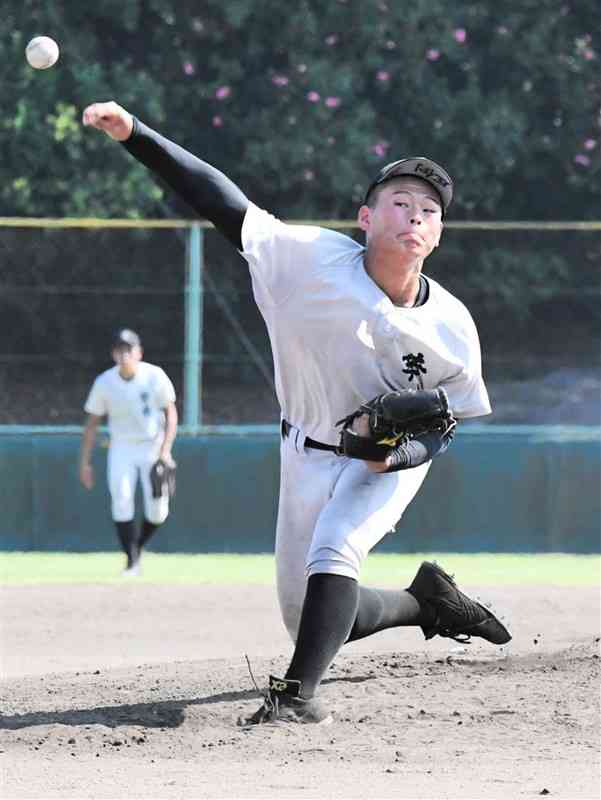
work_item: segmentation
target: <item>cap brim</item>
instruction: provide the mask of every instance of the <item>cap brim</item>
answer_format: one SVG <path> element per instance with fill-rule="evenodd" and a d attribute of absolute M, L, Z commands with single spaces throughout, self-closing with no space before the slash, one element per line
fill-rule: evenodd
<path fill-rule="evenodd" d="M 393 162 L 382 169 L 380 173 L 367 190 L 364 203 L 376 187 L 396 178 L 405 177 L 416 177 L 428 183 L 438 194 L 444 214 L 450 205 L 453 197 L 453 185 L 452 180 L 446 171 L 432 160 L 422 157 L 415 157 Z"/>

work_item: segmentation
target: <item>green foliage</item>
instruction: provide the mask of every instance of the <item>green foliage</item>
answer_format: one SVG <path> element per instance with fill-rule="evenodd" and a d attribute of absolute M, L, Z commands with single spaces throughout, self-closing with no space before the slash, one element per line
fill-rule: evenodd
<path fill-rule="evenodd" d="M 296 4 L 249 0 L 98 0 L 92 4 L 0 0 L 6 35 L 0 43 L 0 55 L 5 66 L 1 136 L 4 156 L 0 214 L 8 215 L 163 216 L 162 193 L 143 168 L 100 134 L 80 128 L 80 112 L 91 101 L 114 99 L 169 136 L 223 169 L 255 200 L 288 217 L 351 216 L 371 175 L 387 161 L 411 153 L 427 154 L 445 164 L 458 182 L 453 218 L 596 218 L 599 213 L 599 31 L 596 0 L 558 3 L 553 0 L 455 3 L 445 0 L 404 4 L 383 0 L 301 0 Z M 52 35 L 62 47 L 59 65 L 47 71 L 32 71 L 22 55 L 27 40 L 38 32 Z"/>
<path fill-rule="evenodd" d="M 353 218 L 368 181 L 386 162 L 411 154 L 427 155 L 441 162 L 455 178 L 456 192 L 449 219 L 598 219 L 600 210 L 599 179 L 601 160 L 599 59 L 601 50 L 597 0 L 529 0 L 487 1 L 416 0 L 411 4 L 382 0 L 262 0 L 97 0 L 93 3 L 0 0 L 5 35 L 0 41 L 0 56 L 4 65 L 0 216 L 190 217 L 190 209 L 165 190 L 123 148 L 80 124 L 81 112 L 90 102 L 114 99 L 155 128 L 229 174 L 253 200 L 286 218 Z M 599 235 L 458 233 L 448 230 L 441 250 L 429 259 L 426 271 L 465 301 L 476 317 L 488 363 L 527 348 L 539 367 L 582 360 L 585 366 L 599 362 Z M 84 284 L 118 270 L 119 287 L 148 288 L 154 277 L 182 262 L 182 253 L 153 246 L 151 258 L 140 256 L 144 271 L 122 270 L 121 237 L 100 236 L 92 259 L 80 232 L 76 242 L 49 252 L 50 235 L 41 240 L 44 267 L 31 283 Z M 44 296 L 8 291 L 4 307 L 10 352 L 65 349 L 90 313 L 85 294 L 77 304 L 67 293 L 51 307 Z M 260 348 L 267 347 L 263 325 L 228 245 L 207 248 L 207 264 L 215 295 L 227 295 L 233 313 Z M 207 367 L 225 380 L 227 363 L 235 379 L 256 376 L 254 361 L 235 362 L 241 344 L 223 323 L 211 288 L 205 304 L 207 353 L 219 354 Z M 22 285 L 35 265 L 36 234 L 3 234 L 6 285 Z M 23 58 L 26 41 L 40 33 L 55 37 L 62 51 L 58 65 L 46 71 L 33 71 Z M 86 326 L 90 352 L 104 346 L 105 329 L 123 315 L 126 295 L 113 296 L 106 317 Z M 179 307 L 164 300 L 140 307 L 146 331 L 169 316 L 171 329 L 181 331 Z M 55 332 L 49 338 L 35 334 L 44 324 Z M 169 343 L 170 352 L 180 352 L 180 342 Z M 137 321 L 131 300 L 127 315 Z"/>

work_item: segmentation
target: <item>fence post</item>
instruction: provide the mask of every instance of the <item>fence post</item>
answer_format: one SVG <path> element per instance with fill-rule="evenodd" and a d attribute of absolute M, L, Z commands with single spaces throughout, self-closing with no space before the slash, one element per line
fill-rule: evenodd
<path fill-rule="evenodd" d="M 197 433 L 202 421 L 202 378 L 203 288 L 202 276 L 204 261 L 204 239 L 203 232 L 199 224 L 193 224 L 188 231 L 186 254 L 185 315 L 184 392 L 184 425 L 193 433 Z"/>

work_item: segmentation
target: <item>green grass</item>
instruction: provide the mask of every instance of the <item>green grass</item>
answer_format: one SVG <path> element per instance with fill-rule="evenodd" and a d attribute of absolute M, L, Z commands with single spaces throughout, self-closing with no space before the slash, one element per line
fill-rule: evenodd
<path fill-rule="evenodd" d="M 462 584 L 500 585 L 517 584 L 597 585 L 601 583 L 601 561 L 598 555 L 539 554 L 419 554 L 376 554 L 369 555 L 363 569 L 362 582 L 374 585 L 405 585 L 409 583 L 422 559 L 437 560 L 449 571 L 456 574 Z M 209 554 L 199 555 L 145 553 L 143 560 L 143 573 L 136 582 L 172 584 L 217 583 L 246 583 L 270 585 L 274 583 L 274 560 L 272 555 Z M 118 553 L 98 553 L 82 554 L 26 552 L 2 552 L 0 556 L 0 585 L 102 583 L 123 583 L 126 579 L 119 577 L 124 558 Z"/>

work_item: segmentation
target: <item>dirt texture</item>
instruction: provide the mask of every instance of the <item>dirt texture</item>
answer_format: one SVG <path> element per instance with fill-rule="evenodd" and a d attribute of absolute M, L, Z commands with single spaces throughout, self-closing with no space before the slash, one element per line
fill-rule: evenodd
<path fill-rule="evenodd" d="M 479 800 L 490 798 L 598 798 L 600 793 L 599 625 L 599 587 L 462 587 L 492 603 L 515 636 L 509 646 L 498 648 L 476 639 L 469 647 L 437 637 L 427 644 L 418 628 L 389 630 L 343 648 L 323 682 L 320 696 L 336 716 L 331 726 L 266 725 L 247 729 L 237 726 L 238 716 L 251 714 L 261 702 L 250 677 L 245 654 L 261 687 L 270 672 L 282 676 L 293 648 L 280 622 L 272 586 L 157 586 L 133 582 L 120 585 L 4 587 L 1 591 L 2 713 L 0 720 L 1 798 L 263 798 L 411 798 Z"/>

